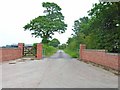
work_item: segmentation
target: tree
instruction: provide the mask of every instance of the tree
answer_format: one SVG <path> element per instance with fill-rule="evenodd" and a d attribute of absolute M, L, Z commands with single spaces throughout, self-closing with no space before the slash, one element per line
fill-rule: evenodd
<path fill-rule="evenodd" d="M 59 46 L 59 49 L 65 49 L 67 45 L 65 44 L 63 44 Z"/>
<path fill-rule="evenodd" d="M 120 52 L 120 2 L 110 2 L 104 3 L 106 2 L 102 2 L 98 4 L 95 4 L 93 8 L 89 11 L 89 14 L 93 20 L 92 24 L 91 22 L 91 26 L 92 26 L 94 30 L 97 30 L 99 38 L 100 38 L 100 47 L 102 47 L 110 52 Z"/>
<path fill-rule="evenodd" d="M 83 32 L 88 30 L 83 30 L 87 28 L 85 28 L 86 26 L 84 25 L 87 25 L 89 19 L 87 18 L 89 17 L 84 17 L 82 18 L 78 19 L 80 20 L 75 20 L 74 23 L 73 29 L 71 30 L 73 30 L 75 35 L 76 35 L 80 32 Z"/>
<path fill-rule="evenodd" d="M 84 17 L 79 19 L 75 21 L 74 22 L 73 30 L 74 32 L 73 37 L 68 40 L 68 49 L 72 51 L 73 52 L 72 48 L 77 50 L 79 44 L 86 44 L 87 48 L 94 49 L 104 49 L 110 52 L 120 53 L 120 2 L 101 2 L 99 3 L 94 5 L 92 9 L 88 12 L 89 14 L 89 19 L 88 17 Z"/>
<path fill-rule="evenodd" d="M 32 31 L 34 32 L 30 33 L 36 37 L 41 37 L 42 39 L 42 43 L 44 43 L 48 44 L 50 37 L 51 39 L 53 34 L 54 36 L 54 32 L 64 33 L 66 29 L 67 25 L 67 24 L 64 23 L 64 17 L 61 12 L 61 8 L 56 4 L 54 3 L 44 2 L 43 1 L 42 6 L 47 9 L 44 10 L 45 15 L 43 16 L 39 16 L 36 18 L 30 21 L 30 23 L 29 23 L 23 27 L 25 28 L 23 29 Z"/>
<path fill-rule="evenodd" d="M 58 46 L 60 43 L 61 42 L 57 39 L 56 38 L 52 39 L 49 43 L 49 45 L 54 47 L 58 47 Z"/>

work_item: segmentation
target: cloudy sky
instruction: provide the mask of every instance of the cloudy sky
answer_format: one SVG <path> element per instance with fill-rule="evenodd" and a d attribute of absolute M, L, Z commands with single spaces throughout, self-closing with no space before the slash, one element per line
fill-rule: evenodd
<path fill-rule="evenodd" d="M 80 18 L 80 17 L 87 16 L 87 11 L 91 9 L 93 4 L 97 2 L 99 2 L 99 0 L 1 0 L 0 3 L 0 46 L 2 46 L 8 44 L 16 44 L 20 42 L 28 44 L 37 43 L 41 42 L 41 38 L 35 38 L 31 35 L 30 31 L 24 31 L 23 26 L 27 24 L 32 19 L 33 19 L 38 16 L 43 15 L 43 12 L 44 8 L 42 6 L 42 2 L 54 2 L 58 4 L 62 9 L 62 12 L 65 17 L 65 21 L 68 25 L 67 31 L 63 34 L 54 33 L 56 34 L 52 37 L 54 37 L 60 40 L 61 43 L 65 43 L 71 35 L 72 33 L 72 27 L 74 23 L 74 21 Z"/>

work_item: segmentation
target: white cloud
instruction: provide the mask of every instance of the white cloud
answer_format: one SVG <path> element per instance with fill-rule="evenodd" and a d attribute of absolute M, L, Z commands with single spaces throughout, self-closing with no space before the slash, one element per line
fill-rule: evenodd
<path fill-rule="evenodd" d="M 58 4 L 62 9 L 62 12 L 65 17 L 65 21 L 68 25 L 68 29 L 65 34 L 60 34 L 60 35 L 56 33 L 54 36 L 54 37 L 59 39 L 62 42 L 60 43 L 65 43 L 72 33 L 72 27 L 74 23 L 74 20 L 80 19 L 79 18 L 87 15 L 87 11 L 91 9 L 93 3 L 98 2 L 98 0 L 1 0 L 0 3 L 0 38 L 0 46 L 6 45 L 7 44 L 11 44 L 21 42 L 29 44 L 36 42 L 40 42 L 42 40 L 39 38 L 35 38 L 31 36 L 30 31 L 24 31 L 23 27 L 27 22 L 28 24 L 30 20 L 33 19 L 38 16 L 43 14 L 44 7 L 43 9 L 42 4 L 42 2 L 54 2 Z"/>

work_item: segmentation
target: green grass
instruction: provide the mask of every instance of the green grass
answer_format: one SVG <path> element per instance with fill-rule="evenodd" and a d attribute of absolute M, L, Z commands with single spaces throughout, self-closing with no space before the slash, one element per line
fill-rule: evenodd
<path fill-rule="evenodd" d="M 66 48 L 64 51 L 64 52 L 68 54 L 73 58 L 78 58 L 79 57 L 78 52 L 79 51 L 71 50 Z"/>
<path fill-rule="evenodd" d="M 46 56 L 44 57 L 49 57 L 55 53 L 56 53 L 58 49 L 52 46 L 46 45 L 44 43 L 43 47 L 43 51 L 44 49 L 43 54 Z"/>

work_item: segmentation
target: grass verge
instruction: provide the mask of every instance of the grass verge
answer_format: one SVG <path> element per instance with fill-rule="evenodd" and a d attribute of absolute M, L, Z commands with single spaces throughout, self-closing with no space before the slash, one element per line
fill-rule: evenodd
<path fill-rule="evenodd" d="M 44 43 L 43 48 L 43 54 L 45 57 L 49 57 L 55 53 L 56 53 L 58 49 L 52 46 L 46 45 Z"/>
<path fill-rule="evenodd" d="M 64 49 L 64 52 L 68 54 L 73 58 L 78 58 L 79 56 L 78 51 L 68 49 Z"/>

